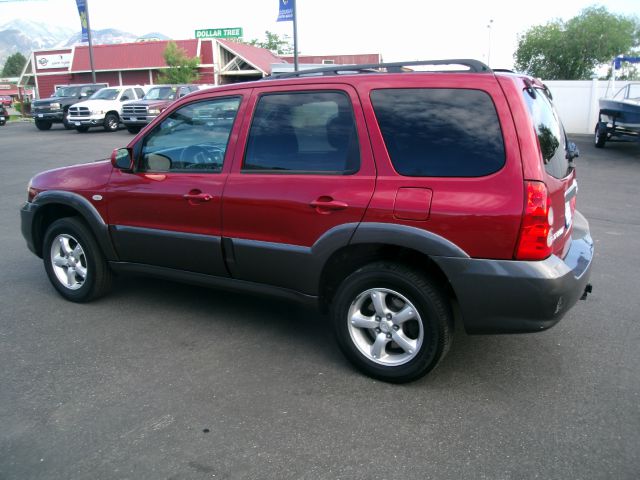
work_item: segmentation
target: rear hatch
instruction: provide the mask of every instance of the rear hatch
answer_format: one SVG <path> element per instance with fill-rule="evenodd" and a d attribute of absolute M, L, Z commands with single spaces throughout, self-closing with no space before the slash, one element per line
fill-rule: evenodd
<path fill-rule="evenodd" d="M 566 137 L 565 131 L 557 112 L 553 106 L 551 94 L 541 83 L 525 81 L 526 88 L 522 92 L 538 141 L 539 160 L 543 168 L 542 173 L 542 180 L 546 187 L 547 193 L 547 217 L 550 228 L 547 234 L 547 245 L 552 253 L 563 259 L 571 244 L 571 234 L 576 203 L 576 196 L 578 188 L 574 166 L 571 160 L 572 154 L 577 153 Z"/>

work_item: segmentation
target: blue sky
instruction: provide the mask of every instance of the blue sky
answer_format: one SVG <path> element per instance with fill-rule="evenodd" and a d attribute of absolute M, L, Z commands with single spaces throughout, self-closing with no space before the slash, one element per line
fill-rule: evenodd
<path fill-rule="evenodd" d="M 356 0 L 298 0 L 299 49 L 303 54 L 382 53 L 385 61 L 463 57 L 487 60 L 490 45 L 491 66 L 510 68 L 518 34 L 533 25 L 545 23 L 554 18 L 569 19 L 594 2 L 579 0 L 538 0 L 534 2 L 506 2 L 502 0 L 435 2 L 427 0 L 398 0 L 383 2 Z M 246 39 L 262 37 L 265 30 L 292 35 L 291 22 L 276 23 L 278 0 L 235 0 L 228 2 L 205 0 L 181 0 L 177 2 L 159 2 L 155 0 L 89 0 L 92 28 L 97 29 L 112 27 L 138 34 L 158 31 L 176 39 L 193 38 L 195 28 L 243 27 Z M 24 0 L 20 2 L 0 0 L 0 25 L 14 18 L 27 19 L 80 29 L 75 0 Z M 600 3 L 613 12 L 631 15 L 640 15 L 640 0 L 610 0 Z"/>

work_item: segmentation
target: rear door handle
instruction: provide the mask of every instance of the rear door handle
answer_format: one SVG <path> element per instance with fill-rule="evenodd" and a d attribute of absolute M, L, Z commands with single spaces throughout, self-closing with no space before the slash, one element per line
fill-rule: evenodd
<path fill-rule="evenodd" d="M 187 200 L 192 201 L 207 202 L 213 199 L 213 196 L 207 193 L 189 193 L 182 196 Z"/>
<path fill-rule="evenodd" d="M 344 202 L 335 200 L 330 197 L 324 197 L 324 196 L 310 202 L 310 206 L 315 209 L 320 213 L 328 213 L 332 211 L 342 210 L 348 208 L 348 204 Z"/>

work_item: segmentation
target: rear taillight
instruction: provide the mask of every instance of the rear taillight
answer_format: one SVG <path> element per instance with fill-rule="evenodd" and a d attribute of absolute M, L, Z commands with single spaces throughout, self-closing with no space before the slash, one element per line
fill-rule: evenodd
<path fill-rule="evenodd" d="M 525 181 L 525 199 L 524 212 L 520 229 L 519 238 L 515 254 L 515 258 L 519 260 L 542 260 L 551 255 L 552 249 L 552 243 L 550 235 L 552 229 L 553 215 L 551 207 L 551 200 L 545 183 L 534 181 Z"/>

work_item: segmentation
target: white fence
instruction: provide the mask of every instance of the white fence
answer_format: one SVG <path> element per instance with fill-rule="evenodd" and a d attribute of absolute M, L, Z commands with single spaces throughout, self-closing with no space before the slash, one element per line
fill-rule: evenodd
<path fill-rule="evenodd" d="M 553 101 L 559 113 L 567 133 L 578 134 L 590 134 L 594 132 L 599 110 L 598 99 L 605 96 L 609 82 L 594 80 L 592 81 L 545 81 L 553 96 Z M 615 91 L 623 87 L 626 82 L 615 82 Z M 609 96 L 614 93 L 610 85 Z"/>

